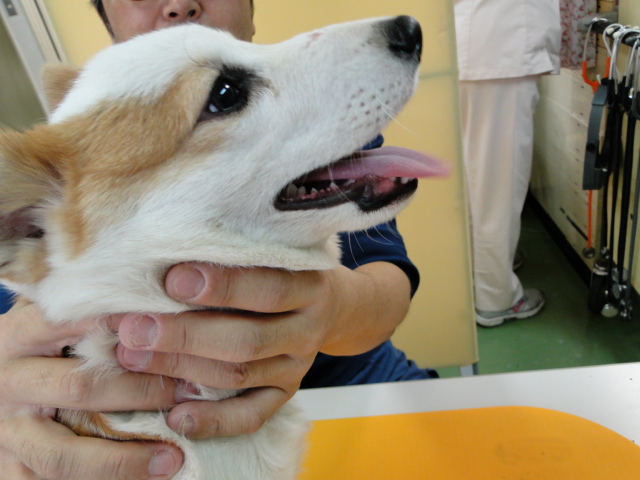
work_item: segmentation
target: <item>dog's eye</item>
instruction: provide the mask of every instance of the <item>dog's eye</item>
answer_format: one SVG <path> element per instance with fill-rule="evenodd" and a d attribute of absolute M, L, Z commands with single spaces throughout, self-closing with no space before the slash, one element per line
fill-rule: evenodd
<path fill-rule="evenodd" d="M 206 122 L 242 110 L 249 104 L 257 83 L 257 75 L 242 68 L 226 66 L 222 68 L 218 76 L 211 87 L 208 98 L 202 108 L 198 122 Z"/>
<path fill-rule="evenodd" d="M 210 113 L 214 114 L 228 112 L 236 110 L 241 106 L 245 100 L 245 97 L 242 86 L 237 85 L 231 80 L 223 78 L 219 78 L 215 83 L 211 91 L 209 102 L 207 108 Z"/>

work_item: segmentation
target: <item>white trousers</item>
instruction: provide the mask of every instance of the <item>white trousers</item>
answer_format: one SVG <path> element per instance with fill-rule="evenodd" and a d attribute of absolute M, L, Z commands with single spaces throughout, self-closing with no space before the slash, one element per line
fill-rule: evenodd
<path fill-rule="evenodd" d="M 522 285 L 512 269 L 513 261 L 520 234 L 521 223 L 520 219 L 531 175 L 533 143 L 533 115 L 539 99 L 537 81 L 538 75 L 519 78 L 460 82 L 460 90 L 464 152 L 470 210 L 473 253 L 473 266 L 476 309 L 488 311 L 504 310 L 516 304 L 523 295 Z"/>

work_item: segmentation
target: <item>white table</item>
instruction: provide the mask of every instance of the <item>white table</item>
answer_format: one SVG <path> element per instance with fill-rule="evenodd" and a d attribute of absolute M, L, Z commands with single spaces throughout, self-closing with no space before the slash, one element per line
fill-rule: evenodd
<path fill-rule="evenodd" d="M 297 403 L 303 408 L 308 418 L 316 420 L 474 408 L 502 406 L 523 406 L 547 408 L 576 415 L 605 426 L 640 445 L 640 363 L 489 375 L 470 377 L 303 390 L 296 394 Z"/>

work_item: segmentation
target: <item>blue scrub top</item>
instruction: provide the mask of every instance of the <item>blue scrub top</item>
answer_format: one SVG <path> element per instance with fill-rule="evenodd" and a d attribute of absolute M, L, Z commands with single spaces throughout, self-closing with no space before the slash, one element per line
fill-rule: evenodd
<path fill-rule="evenodd" d="M 13 304 L 13 295 L 6 289 L 0 285 L 0 314 L 4 314 L 10 309 Z"/>

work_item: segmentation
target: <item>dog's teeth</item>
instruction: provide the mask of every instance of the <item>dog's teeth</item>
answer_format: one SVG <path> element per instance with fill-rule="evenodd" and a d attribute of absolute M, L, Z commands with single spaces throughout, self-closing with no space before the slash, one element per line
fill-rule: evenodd
<path fill-rule="evenodd" d="M 328 188 L 330 190 L 337 190 L 338 188 L 338 186 L 333 182 L 332 181 Z"/>
<path fill-rule="evenodd" d="M 319 191 L 315 188 L 312 188 L 310 193 L 313 194 L 317 194 L 318 192 Z"/>
<path fill-rule="evenodd" d="M 355 180 L 347 180 L 344 184 L 344 186 L 349 186 L 355 183 Z"/>
<path fill-rule="evenodd" d="M 298 189 L 292 182 L 287 188 L 285 193 L 285 197 L 286 199 L 290 199 L 295 198 L 298 194 Z"/>
<path fill-rule="evenodd" d="M 400 179 L 401 184 L 404 184 L 402 185 L 409 183 L 410 180 L 411 182 L 411 178 L 407 177 L 404 177 Z"/>
<path fill-rule="evenodd" d="M 307 191 L 305 187 L 303 186 L 302 186 L 297 189 L 297 195 L 302 196 L 307 195 Z"/>

